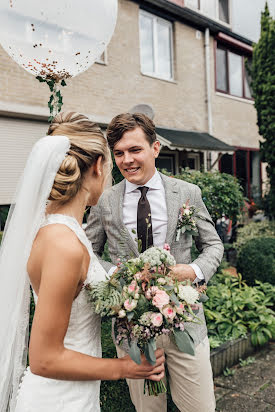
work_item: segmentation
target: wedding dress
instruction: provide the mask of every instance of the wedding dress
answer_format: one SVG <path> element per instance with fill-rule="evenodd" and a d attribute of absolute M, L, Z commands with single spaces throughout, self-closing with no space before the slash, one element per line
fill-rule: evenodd
<path fill-rule="evenodd" d="M 68 381 L 45 378 L 32 373 L 29 367 L 25 371 L 21 382 L 19 388 L 15 412 L 100 412 L 100 403 L 99 399 L 100 391 L 100 381 Z M 73 302 L 68 328 L 64 341 L 64 346 L 69 349 L 88 355 L 95 357 L 101 357 L 101 323 L 100 316 L 95 314 L 92 310 L 85 291 L 84 286 Z M 47 216 L 41 227 L 52 224 L 63 224 L 70 228 L 87 249 L 90 256 L 90 262 L 86 279 L 84 284 L 91 282 L 98 282 L 105 279 L 106 273 L 94 254 L 90 243 L 85 233 L 75 218 L 69 216 L 58 214 L 52 214 Z M 34 298 L 36 304 L 38 298 L 34 292 Z"/>

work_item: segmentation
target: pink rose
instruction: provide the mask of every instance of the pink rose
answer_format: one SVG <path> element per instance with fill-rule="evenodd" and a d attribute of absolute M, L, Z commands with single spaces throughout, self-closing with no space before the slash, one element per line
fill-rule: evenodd
<path fill-rule="evenodd" d="M 153 326 L 158 327 L 162 325 L 163 321 L 163 317 L 161 313 L 153 313 L 151 316 L 151 321 L 153 325 Z"/>
<path fill-rule="evenodd" d="M 179 314 L 183 314 L 184 310 L 184 304 L 181 303 L 177 306 L 175 306 L 176 312 Z"/>
<path fill-rule="evenodd" d="M 138 286 L 136 281 L 134 279 L 128 287 L 128 293 L 133 294 L 137 293 L 139 289 L 139 286 Z"/>
<path fill-rule="evenodd" d="M 162 308 L 162 313 L 165 317 L 167 320 L 171 322 L 174 318 L 176 314 L 175 310 L 169 305 L 165 306 L 167 307 Z"/>
<path fill-rule="evenodd" d="M 168 304 L 170 299 L 168 294 L 164 291 L 157 288 L 158 289 L 155 294 L 152 301 L 153 305 L 160 309 L 164 306 Z"/>
<path fill-rule="evenodd" d="M 163 249 L 168 250 L 166 251 L 170 251 L 170 247 L 169 244 L 165 243 L 163 247 Z"/>
<path fill-rule="evenodd" d="M 134 276 L 134 277 L 136 280 L 140 280 L 142 276 L 143 275 L 139 272 L 137 272 Z"/>
<path fill-rule="evenodd" d="M 127 311 L 132 311 L 137 306 L 137 302 L 136 300 L 132 300 L 130 304 L 130 302 L 128 298 L 124 303 L 124 306 Z"/>
<path fill-rule="evenodd" d="M 150 300 L 152 296 L 150 290 L 146 290 L 148 291 L 145 291 L 145 297 L 149 300 Z"/>

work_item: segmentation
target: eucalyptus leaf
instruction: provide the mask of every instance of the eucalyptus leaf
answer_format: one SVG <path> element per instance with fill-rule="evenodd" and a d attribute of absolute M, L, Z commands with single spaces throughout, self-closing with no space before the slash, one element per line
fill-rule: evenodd
<path fill-rule="evenodd" d="M 148 343 L 145 344 L 144 353 L 147 360 L 151 365 L 154 365 L 156 363 L 155 350 L 156 346 L 155 345 L 155 341 L 154 339 L 150 339 Z"/>
<path fill-rule="evenodd" d="M 168 291 L 175 289 L 174 288 L 174 286 L 166 285 L 164 285 L 163 288 Z"/>
<path fill-rule="evenodd" d="M 131 320 L 134 316 L 134 312 L 129 312 L 128 311 L 127 316 L 128 321 L 132 321 Z"/>
<path fill-rule="evenodd" d="M 130 341 L 130 347 L 129 354 L 132 360 L 139 365 L 141 364 L 141 357 L 140 350 L 138 346 L 136 341 L 132 341 L 131 343 Z"/>
<path fill-rule="evenodd" d="M 177 305 L 178 307 L 180 304 L 180 303 L 177 297 L 174 292 L 170 295 L 170 297 L 171 301 Z"/>
<path fill-rule="evenodd" d="M 209 300 L 208 296 L 206 294 L 202 293 L 199 298 L 198 301 L 198 302 L 202 302 L 203 303 Z"/>
<path fill-rule="evenodd" d="M 180 351 L 188 354 L 194 356 L 195 354 L 194 347 L 194 343 L 193 339 L 189 333 L 186 330 L 182 331 L 179 329 L 174 329 L 173 333 L 174 333 L 176 344 L 178 348 Z"/>

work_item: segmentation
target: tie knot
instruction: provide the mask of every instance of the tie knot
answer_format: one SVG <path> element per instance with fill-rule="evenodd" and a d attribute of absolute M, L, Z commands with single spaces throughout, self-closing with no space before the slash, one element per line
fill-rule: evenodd
<path fill-rule="evenodd" d="M 142 187 L 138 187 L 138 191 L 139 189 L 141 193 L 141 196 L 146 196 L 147 193 L 149 189 L 149 187 L 143 186 Z"/>

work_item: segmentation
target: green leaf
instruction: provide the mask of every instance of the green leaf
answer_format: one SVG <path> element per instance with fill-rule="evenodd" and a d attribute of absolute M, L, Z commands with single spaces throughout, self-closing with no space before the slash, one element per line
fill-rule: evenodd
<path fill-rule="evenodd" d="M 176 344 L 178 348 L 180 351 L 188 354 L 194 356 L 195 354 L 194 347 L 194 343 L 193 339 L 189 333 L 185 330 L 186 331 L 182 331 L 179 329 L 174 329 L 173 333 L 174 333 Z"/>
<path fill-rule="evenodd" d="M 128 321 L 132 321 L 131 320 L 134 316 L 134 312 L 132 311 L 133 312 L 129 312 L 128 311 L 127 316 Z"/>
<path fill-rule="evenodd" d="M 171 301 L 177 305 L 177 307 L 180 303 L 177 297 L 174 292 L 170 295 L 170 297 Z"/>
<path fill-rule="evenodd" d="M 208 296 L 205 294 L 204 293 L 200 294 L 200 296 L 198 302 L 202 302 L 203 303 L 209 300 Z"/>
<path fill-rule="evenodd" d="M 155 350 L 156 346 L 155 345 L 155 339 L 150 339 L 148 343 L 145 344 L 144 353 L 147 360 L 151 365 L 154 365 L 156 363 Z"/>
<path fill-rule="evenodd" d="M 140 350 L 138 346 L 136 341 L 131 341 L 130 344 L 129 354 L 132 360 L 139 365 L 141 364 L 141 357 Z"/>

